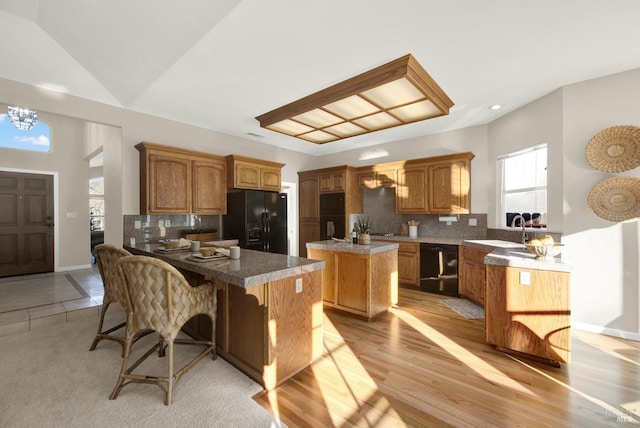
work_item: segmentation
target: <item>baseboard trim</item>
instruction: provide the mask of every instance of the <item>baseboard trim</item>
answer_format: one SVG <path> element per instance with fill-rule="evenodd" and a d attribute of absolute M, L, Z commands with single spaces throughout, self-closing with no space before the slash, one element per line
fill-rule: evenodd
<path fill-rule="evenodd" d="M 91 269 L 93 265 L 89 264 L 85 264 L 87 265 L 69 266 L 59 267 L 54 271 L 59 272 L 63 272 L 76 270 L 87 269 Z"/>
<path fill-rule="evenodd" d="M 623 330 L 615 329 L 594 325 L 583 323 L 578 323 L 572 322 L 572 328 L 589 332 L 611 336 L 629 340 L 640 341 L 640 333 L 636 333 Z"/>

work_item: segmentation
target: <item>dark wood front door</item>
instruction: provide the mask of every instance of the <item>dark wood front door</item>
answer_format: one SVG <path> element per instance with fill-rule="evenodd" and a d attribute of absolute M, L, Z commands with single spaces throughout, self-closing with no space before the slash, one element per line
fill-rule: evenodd
<path fill-rule="evenodd" d="M 0 171 L 0 277 L 46 272 L 54 271 L 54 237 L 53 176 L 49 175 L 32 174 Z"/>

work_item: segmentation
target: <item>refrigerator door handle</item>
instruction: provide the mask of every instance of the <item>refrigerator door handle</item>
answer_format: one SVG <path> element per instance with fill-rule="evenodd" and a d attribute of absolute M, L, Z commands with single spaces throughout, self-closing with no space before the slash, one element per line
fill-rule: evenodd
<path fill-rule="evenodd" d="M 270 231 L 270 227 L 269 216 L 268 212 L 263 212 L 262 215 L 262 221 L 264 236 L 264 250 L 268 252 L 270 249 L 269 243 L 270 239 L 269 233 Z"/>

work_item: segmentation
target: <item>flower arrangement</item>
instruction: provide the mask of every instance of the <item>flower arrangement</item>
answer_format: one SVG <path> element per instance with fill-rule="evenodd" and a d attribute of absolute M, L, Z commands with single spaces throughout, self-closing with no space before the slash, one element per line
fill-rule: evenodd
<path fill-rule="evenodd" d="M 369 234 L 371 229 L 371 223 L 368 217 L 364 220 L 360 217 L 359 216 L 357 223 L 357 230 L 361 233 L 365 234 Z"/>

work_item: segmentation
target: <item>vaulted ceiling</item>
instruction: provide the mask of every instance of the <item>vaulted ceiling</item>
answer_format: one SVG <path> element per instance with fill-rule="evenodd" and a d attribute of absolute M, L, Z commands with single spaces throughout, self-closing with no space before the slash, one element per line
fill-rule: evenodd
<path fill-rule="evenodd" d="M 392 0 L 215 0 L 98 0 L 0 0 L 0 77 L 52 89 L 115 106 L 183 122 L 272 145 L 312 154 L 326 154 L 486 123 L 564 85 L 640 67 L 640 3 L 636 0 L 540 0 L 532 3 L 507 0 Z M 451 115 L 321 145 L 316 145 L 260 128 L 254 117 L 411 52 L 454 102 Z M 505 106 L 499 112 L 488 109 L 493 103 Z"/>

